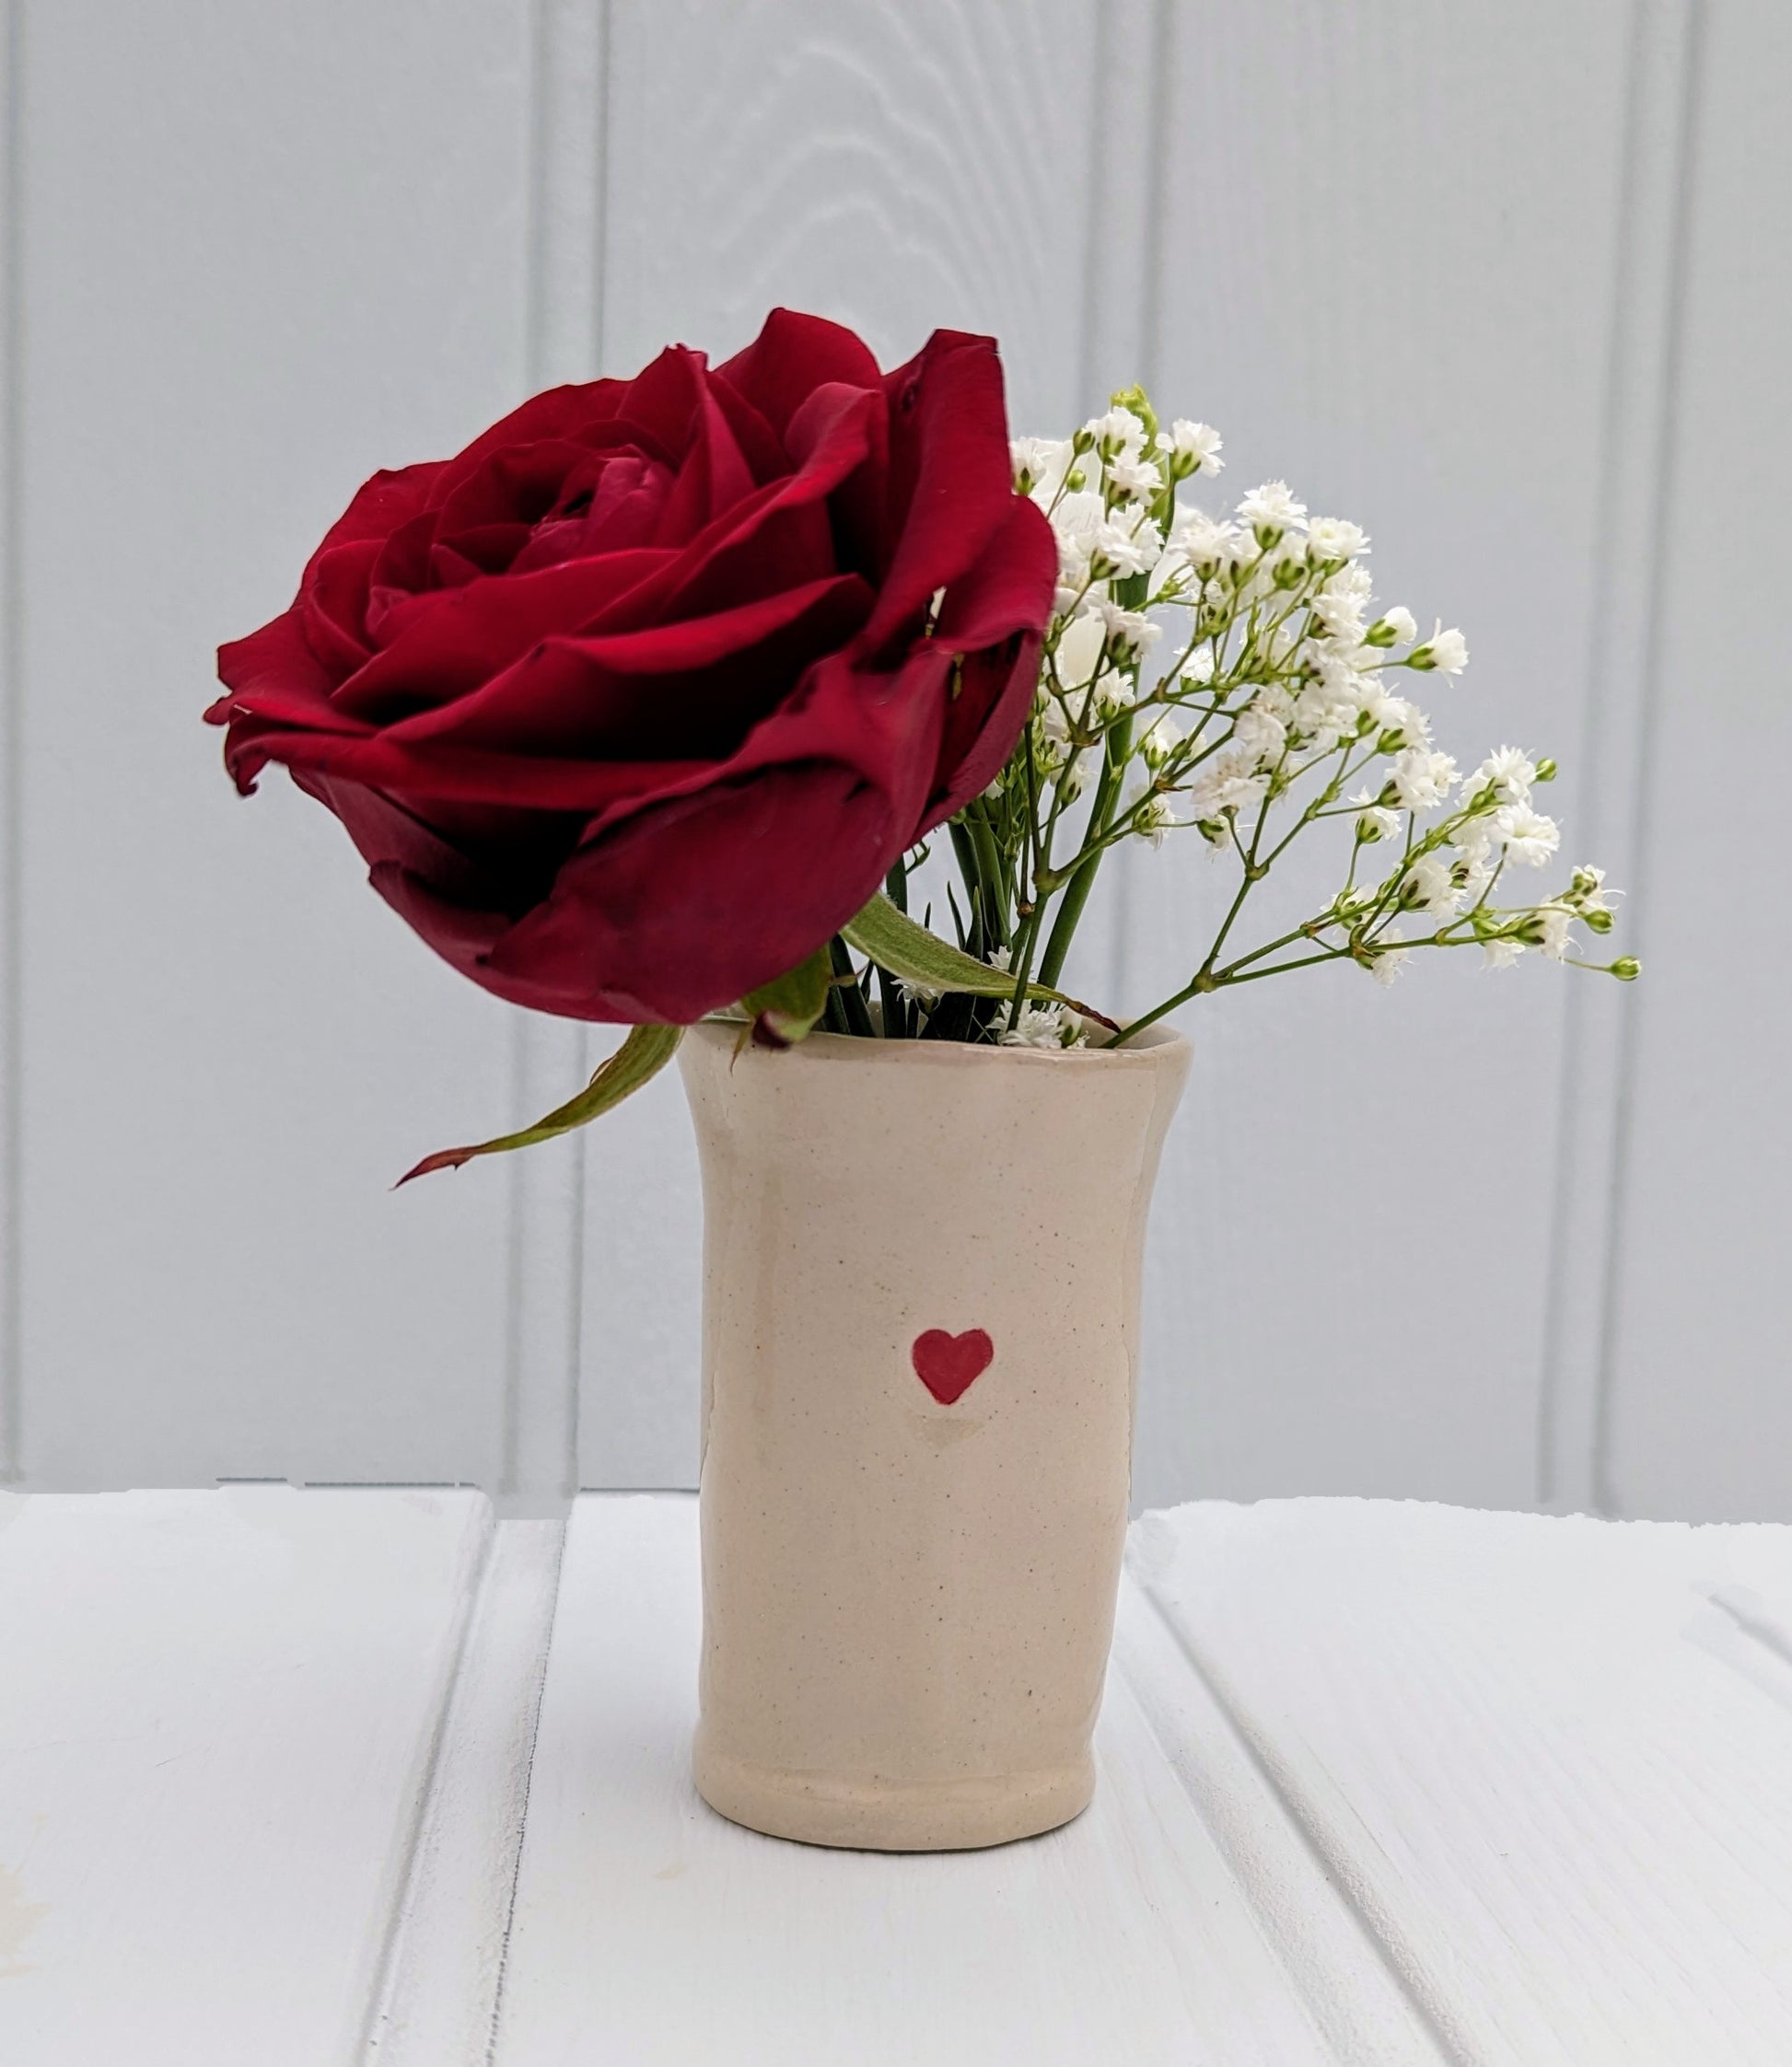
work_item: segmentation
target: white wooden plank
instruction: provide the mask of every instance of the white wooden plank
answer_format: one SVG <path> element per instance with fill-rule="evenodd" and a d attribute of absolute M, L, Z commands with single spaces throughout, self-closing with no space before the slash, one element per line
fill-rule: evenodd
<path fill-rule="evenodd" d="M 1792 1301 L 1784 1256 L 1792 1207 L 1792 1113 L 1784 1086 L 1792 970 L 1773 923 L 1781 860 L 1777 772 L 1792 751 L 1792 714 L 1780 662 L 1764 655 L 1750 620 L 1779 582 L 1776 541 L 1792 447 L 1783 375 L 1792 345 L 1792 280 L 1782 260 L 1792 234 L 1792 140 L 1784 119 L 1785 82 L 1792 73 L 1792 18 L 1783 7 L 1739 3 L 1704 10 L 1676 431 L 1669 477 L 1658 699 L 1649 779 L 1640 807 L 1647 845 L 1635 899 L 1647 970 L 1638 991 L 1634 1067 L 1625 1091 L 1631 1131 L 1623 1172 L 1623 1237 L 1614 1306 L 1607 1473 L 1620 1512 L 1716 1519 L 1792 1518 L 1792 1398 L 1783 1374 Z M 1725 796 L 1706 831 L 1682 800 Z"/>
<path fill-rule="evenodd" d="M 574 1508 L 541 1718 L 495 2060 L 498 2067 L 600 2058 L 651 2062 L 825 2061 L 853 2067 L 927 2061 L 1042 2066 L 1124 2059 L 1131 2067 L 1287 2067 L 1335 2059 L 1430 2060 L 1402 2041 L 1396 2010 L 1380 2027 L 1396 2040 L 1380 2055 L 1332 2052 L 1247 1905 L 1123 1678 L 1112 1683 L 1099 1740 L 1102 1786 L 1086 1817 L 1047 1838 L 982 1853 L 898 1855 L 827 1852 L 754 1836 L 713 1815 L 693 1794 L 687 1769 L 699 1629 L 696 1515 L 690 1499 L 583 1498 Z M 1331 1901 L 1316 1872 L 1296 1899 Z"/>
<path fill-rule="evenodd" d="M 0 1499 L 0 2057 L 54 2067 L 127 2060 L 135 2067 L 311 2067 L 351 2059 L 360 2048 L 390 1910 L 402 1883 L 441 1710 L 490 1524 L 478 1494 L 234 1488 L 215 1492 Z"/>
<path fill-rule="evenodd" d="M 749 340 L 775 302 L 813 309 L 857 326 L 888 365 L 907 357 L 937 325 L 991 331 L 1003 340 L 1014 421 L 1050 426 L 1079 412 L 1084 346 L 1083 274 L 1091 236 L 1104 234 L 1089 207 L 1091 155 L 1110 148 L 1093 131 L 1099 8 L 1093 0 L 1033 0 L 996 8 L 959 0 L 763 0 L 721 8 L 705 0 L 611 0 L 609 61 L 603 351 L 606 371 L 629 372 L 674 338 L 723 354 Z M 697 1168 L 681 1095 L 669 1077 L 588 1133 L 581 1479 L 586 1486 L 695 1483 Z"/>
<path fill-rule="evenodd" d="M 122 11 L 102 0 L 24 11 L 23 489 L 23 1469 L 35 1484 L 189 1483 L 213 1475 L 442 1480 L 496 1476 L 504 1342 L 505 1183 L 388 1187 L 418 1155 L 503 1113 L 509 1086 L 506 1012 L 437 962 L 373 895 L 342 830 L 274 772 L 250 805 L 232 796 L 200 720 L 217 639 L 244 633 L 285 605 L 314 541 L 373 468 L 452 450 L 522 391 L 528 172 L 527 0 L 233 5 L 197 0 Z"/>
<path fill-rule="evenodd" d="M 1149 1518 L 1135 1534 L 1133 1566 L 1328 1868 L 1377 1933 L 1455 2058 L 1483 2067 L 1706 2067 L 1783 2062 L 1792 2019 L 1792 1531 L 1766 1527 L 1715 1528 L 1468 1513 L 1426 1505 L 1299 1500 L 1246 1509 L 1204 1505 Z"/>
<path fill-rule="evenodd" d="M 1122 1585 L 1113 1666 L 1149 1722 L 1158 1748 L 1193 1803 L 1236 1883 L 1267 1929 L 1297 1989 L 1338 2061 L 1357 2067 L 1431 2067 L 1450 2058 L 1449 2045 L 1392 1962 L 1369 1922 L 1346 1899 L 1299 1824 L 1291 1817 L 1263 1767 L 1178 1641 L 1177 1632 L 1128 1575 Z"/>
<path fill-rule="evenodd" d="M 472 1613 L 435 1764 L 420 1836 L 399 1909 L 366 2054 L 383 2067 L 486 2067 L 527 1808 L 540 1696 L 547 1662 L 564 1529 L 556 1521 L 514 1520 L 498 1524 Z"/>
<path fill-rule="evenodd" d="M 1209 499 L 1285 474 L 1312 506 L 1365 522 L 1382 596 L 1465 626 L 1474 659 L 1464 683 L 1430 693 L 1443 746 L 1477 758 L 1499 739 L 1550 745 L 1571 773 L 1584 697 L 1624 119 L 1630 6 L 1612 0 L 1566 9 L 1538 0 L 1494 10 L 1441 9 L 1407 0 L 1323 9 L 1280 1 L 1250 8 L 1172 7 L 1174 77 L 1165 165 L 1159 402 L 1223 428 L 1229 470 Z M 1346 970 L 1214 997 L 1184 1016 L 1197 1048 L 1189 1096 L 1165 1155 L 1149 1261 L 1138 1485 L 1140 1500 L 1299 1491 L 1414 1493 L 1507 1505 L 1533 1501 L 1564 990 L 1553 968 L 1482 977 L 1470 958 L 1407 972 L 1391 995 Z M 1185 981 L 1221 907 L 1223 868 L 1176 844 L 1130 858 L 1126 1004 L 1143 1008 Z M 1395 1315 L 1353 1326 L 1369 1253 L 1403 1265 Z M 1500 1286 L 1497 1330 L 1461 1326 L 1462 1284 Z M 1449 1211 L 1417 1213 L 1418 1187 L 1447 1173 Z M 1565 780 L 1553 795 L 1580 852 L 1574 786 Z"/>

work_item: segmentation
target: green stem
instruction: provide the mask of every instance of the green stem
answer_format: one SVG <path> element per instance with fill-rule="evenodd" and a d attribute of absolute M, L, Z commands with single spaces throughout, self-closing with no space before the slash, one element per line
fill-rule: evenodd
<path fill-rule="evenodd" d="M 1055 988 L 1092 888 L 1106 844 L 1105 840 L 1131 749 L 1131 716 L 1121 719 L 1109 732 L 1086 837 L 1087 851 L 1079 862 L 1061 899 L 1040 969 L 1040 982 Z"/>
<path fill-rule="evenodd" d="M 835 976 L 845 980 L 831 987 L 831 997 L 841 1000 L 847 1032 L 861 1038 L 875 1038 L 876 1029 L 859 986 L 850 952 L 842 937 L 836 934 L 830 942 L 830 958 Z"/>
<path fill-rule="evenodd" d="M 1006 899 L 1002 896 L 1003 870 L 994 834 L 985 815 L 974 806 L 968 814 L 972 847 L 977 858 L 981 879 L 986 888 L 989 900 L 986 913 L 985 933 L 994 936 L 989 945 L 1007 946 L 1010 937 L 1006 909 Z"/>
<path fill-rule="evenodd" d="M 949 820 L 948 828 L 960 873 L 966 888 L 969 910 L 969 924 L 963 944 L 967 951 L 982 958 L 986 952 L 983 941 L 987 929 L 987 897 L 983 884 L 981 865 L 973 837 L 962 815 Z"/>

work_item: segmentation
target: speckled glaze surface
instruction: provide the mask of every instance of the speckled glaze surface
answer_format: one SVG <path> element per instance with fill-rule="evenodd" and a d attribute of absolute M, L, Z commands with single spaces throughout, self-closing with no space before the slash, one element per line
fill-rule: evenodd
<path fill-rule="evenodd" d="M 680 1060 L 697 1129 L 705 1201 L 701 1716 L 692 1754 L 697 1788 L 720 1813 L 763 1832 L 830 1845 L 902 1850 L 983 1846 L 1043 1831 L 1080 1813 L 1094 1791 L 1090 1742 L 1110 1646 L 1129 1496 L 1142 1239 L 1160 1146 L 1188 1070 L 1188 1043 L 1156 1028 L 1127 1051 L 1053 1052 L 816 1036 L 791 1052 L 736 1051 L 737 1028 L 700 1026 L 683 1041 Z"/>

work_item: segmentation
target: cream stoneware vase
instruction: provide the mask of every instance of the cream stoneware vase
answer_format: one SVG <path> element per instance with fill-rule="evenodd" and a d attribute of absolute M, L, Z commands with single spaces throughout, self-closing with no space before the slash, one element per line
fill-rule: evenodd
<path fill-rule="evenodd" d="M 1091 1743 L 1110 1647 L 1128 1508 L 1143 1233 L 1161 1144 L 1188 1071 L 1187 1041 L 1157 1028 L 1124 1051 L 1056 1051 L 816 1035 L 790 1051 L 737 1051 L 738 1028 L 698 1026 L 680 1051 L 700 1150 L 705 1209 L 702 1522 L 704 1628 L 693 1776 L 704 1797 L 726 1817 L 766 1833 L 830 1845 L 902 1851 L 980 1847 L 1048 1830 L 1080 1813 L 1094 1791 Z"/>

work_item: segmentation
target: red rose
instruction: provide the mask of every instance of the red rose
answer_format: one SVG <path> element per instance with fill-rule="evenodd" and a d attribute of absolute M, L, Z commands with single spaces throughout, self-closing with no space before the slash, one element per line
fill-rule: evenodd
<path fill-rule="evenodd" d="M 785 973 L 856 913 L 909 846 L 988 784 L 1008 756 L 1028 714 L 1056 570 L 1050 527 L 1011 487 L 1001 366 L 993 340 L 939 331 L 911 364 L 885 377 L 855 334 L 816 319 L 777 310 L 751 346 L 716 370 L 686 347 L 670 347 L 634 379 L 559 388 L 529 401 L 451 460 L 375 475 L 313 555 L 290 610 L 219 654 L 227 764 L 244 792 L 271 760 L 342 819 L 380 892 L 436 951 L 487 989 L 523 1006 L 601 1021 L 688 1023 Z"/>

